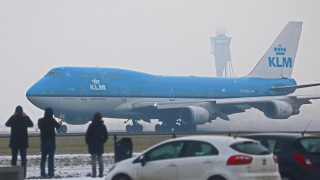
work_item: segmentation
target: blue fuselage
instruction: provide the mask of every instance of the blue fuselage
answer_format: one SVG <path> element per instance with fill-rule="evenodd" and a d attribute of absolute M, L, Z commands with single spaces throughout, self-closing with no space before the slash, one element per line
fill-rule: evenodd
<path fill-rule="evenodd" d="M 41 79 L 28 90 L 26 95 L 33 104 L 41 109 L 45 109 L 47 107 L 51 107 L 55 109 L 55 114 L 78 114 L 78 116 L 88 116 L 90 119 L 92 114 L 97 111 L 104 112 L 107 117 L 130 118 L 127 112 L 118 112 L 124 115 L 120 117 L 114 109 L 124 103 L 133 102 L 138 99 L 146 101 L 150 101 L 156 99 L 162 101 L 179 101 L 179 99 L 209 99 L 232 98 L 247 97 L 270 96 L 286 95 L 294 92 L 294 90 L 276 91 L 269 89 L 275 87 L 296 85 L 296 80 L 289 78 L 274 79 L 266 78 L 254 78 L 250 77 L 232 78 L 199 77 L 189 76 L 162 76 L 154 75 L 128 70 L 109 68 L 92 68 L 70 67 L 63 67 L 50 70 L 48 74 Z M 71 101 L 79 101 L 79 107 L 69 107 L 74 106 Z M 100 103 L 92 103 L 88 101 L 94 101 Z M 81 108 L 80 104 L 85 104 Z M 49 98 L 50 101 L 44 100 Z"/>

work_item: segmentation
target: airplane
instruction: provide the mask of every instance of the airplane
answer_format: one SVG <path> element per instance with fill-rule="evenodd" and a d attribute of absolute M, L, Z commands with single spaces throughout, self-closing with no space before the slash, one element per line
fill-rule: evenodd
<path fill-rule="evenodd" d="M 302 28 L 302 22 L 289 21 L 284 28 L 251 72 L 243 77 L 224 78 L 210 77 L 180 76 L 170 76 L 156 75 L 124 69 L 92 67 L 57 67 L 52 69 L 26 92 L 27 99 L 34 105 L 43 110 L 48 107 L 53 108 L 55 117 L 68 124 L 79 125 L 88 123 L 96 111 L 102 112 L 103 117 L 110 118 L 127 119 L 132 121 L 132 125 L 126 125 L 126 132 L 143 132 L 143 127 L 138 121 L 151 122 L 151 119 L 158 119 L 160 123 L 155 125 L 155 132 L 182 132 L 197 131 L 197 125 L 208 123 L 218 118 L 225 120 L 230 120 L 229 115 L 243 112 L 250 108 L 255 108 L 263 112 L 266 117 L 272 119 L 287 119 L 292 116 L 300 113 L 299 108 L 305 104 L 311 104 L 310 99 L 319 99 L 320 95 L 290 95 L 297 89 L 320 85 L 320 83 L 297 85 L 296 81 L 291 77 L 294 65 Z M 64 125 L 57 132 L 66 133 L 68 128 Z"/>

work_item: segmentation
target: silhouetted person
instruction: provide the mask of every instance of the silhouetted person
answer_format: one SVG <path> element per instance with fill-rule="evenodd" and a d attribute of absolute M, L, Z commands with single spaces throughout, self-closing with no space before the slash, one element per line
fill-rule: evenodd
<path fill-rule="evenodd" d="M 60 123 L 57 122 L 53 117 L 53 110 L 50 108 L 46 108 L 45 111 L 44 117 L 38 120 L 38 126 L 40 130 L 41 144 L 41 152 L 40 175 L 43 177 L 47 177 L 47 176 L 51 178 L 54 176 L 54 157 L 56 146 L 55 139 L 56 133 L 55 129 L 60 127 Z M 48 176 L 45 171 L 45 166 L 47 157 L 48 155 Z"/>
<path fill-rule="evenodd" d="M 103 122 L 101 113 L 97 112 L 94 116 L 92 122 L 89 126 L 86 133 L 85 139 L 86 143 L 88 146 L 88 150 L 91 155 L 92 163 L 92 177 L 96 177 L 96 166 L 97 160 L 98 158 L 99 168 L 99 177 L 103 177 L 104 164 L 103 163 L 102 159 L 102 155 L 104 152 L 104 145 L 108 139 L 108 132 L 106 127 Z"/>
<path fill-rule="evenodd" d="M 33 123 L 28 116 L 24 113 L 23 114 L 23 110 L 21 106 L 17 106 L 14 113 L 5 124 L 7 127 L 11 127 L 11 131 L 10 142 L 9 147 L 10 147 L 12 151 L 12 156 L 11 163 L 12 167 L 17 165 L 17 158 L 18 152 L 20 149 L 21 163 L 21 164 L 24 168 L 24 178 L 26 178 L 26 160 L 28 144 L 28 132 L 27 128 L 29 127 L 33 127 Z"/>

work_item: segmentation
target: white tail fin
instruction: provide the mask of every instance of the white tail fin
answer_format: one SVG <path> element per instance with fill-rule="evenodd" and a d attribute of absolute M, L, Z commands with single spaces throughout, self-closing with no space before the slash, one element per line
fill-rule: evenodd
<path fill-rule="evenodd" d="M 267 51 L 260 60 L 251 73 L 246 76 L 251 77 L 275 78 L 283 78 L 281 77 L 287 78 L 291 77 L 294 64 L 297 50 L 300 38 L 302 27 L 302 22 L 294 22 L 290 21 L 281 32 L 275 40 Z"/>

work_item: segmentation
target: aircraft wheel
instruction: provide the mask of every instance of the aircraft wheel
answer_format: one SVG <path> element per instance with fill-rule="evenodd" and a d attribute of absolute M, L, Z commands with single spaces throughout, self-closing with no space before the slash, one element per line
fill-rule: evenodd
<path fill-rule="evenodd" d="M 137 133 L 138 131 L 139 133 L 139 125 L 132 125 L 131 128 L 131 132 Z"/>
<path fill-rule="evenodd" d="M 126 127 L 126 131 L 129 132 L 133 131 L 132 130 L 132 126 L 131 125 L 127 125 Z"/>
<path fill-rule="evenodd" d="M 62 125 L 61 128 L 61 133 L 66 133 L 67 131 L 67 126 L 66 125 Z"/>
<path fill-rule="evenodd" d="M 142 132 L 143 130 L 143 126 L 140 124 L 137 126 L 138 132 Z"/>
<path fill-rule="evenodd" d="M 57 133 L 61 133 L 61 127 L 59 128 L 57 128 L 56 131 Z"/>
<path fill-rule="evenodd" d="M 156 124 L 155 126 L 155 130 L 156 132 L 160 132 L 161 130 L 161 125 L 160 124 Z"/>
<path fill-rule="evenodd" d="M 158 132 L 165 132 L 165 125 L 163 124 L 161 125 L 160 126 L 160 131 Z"/>

